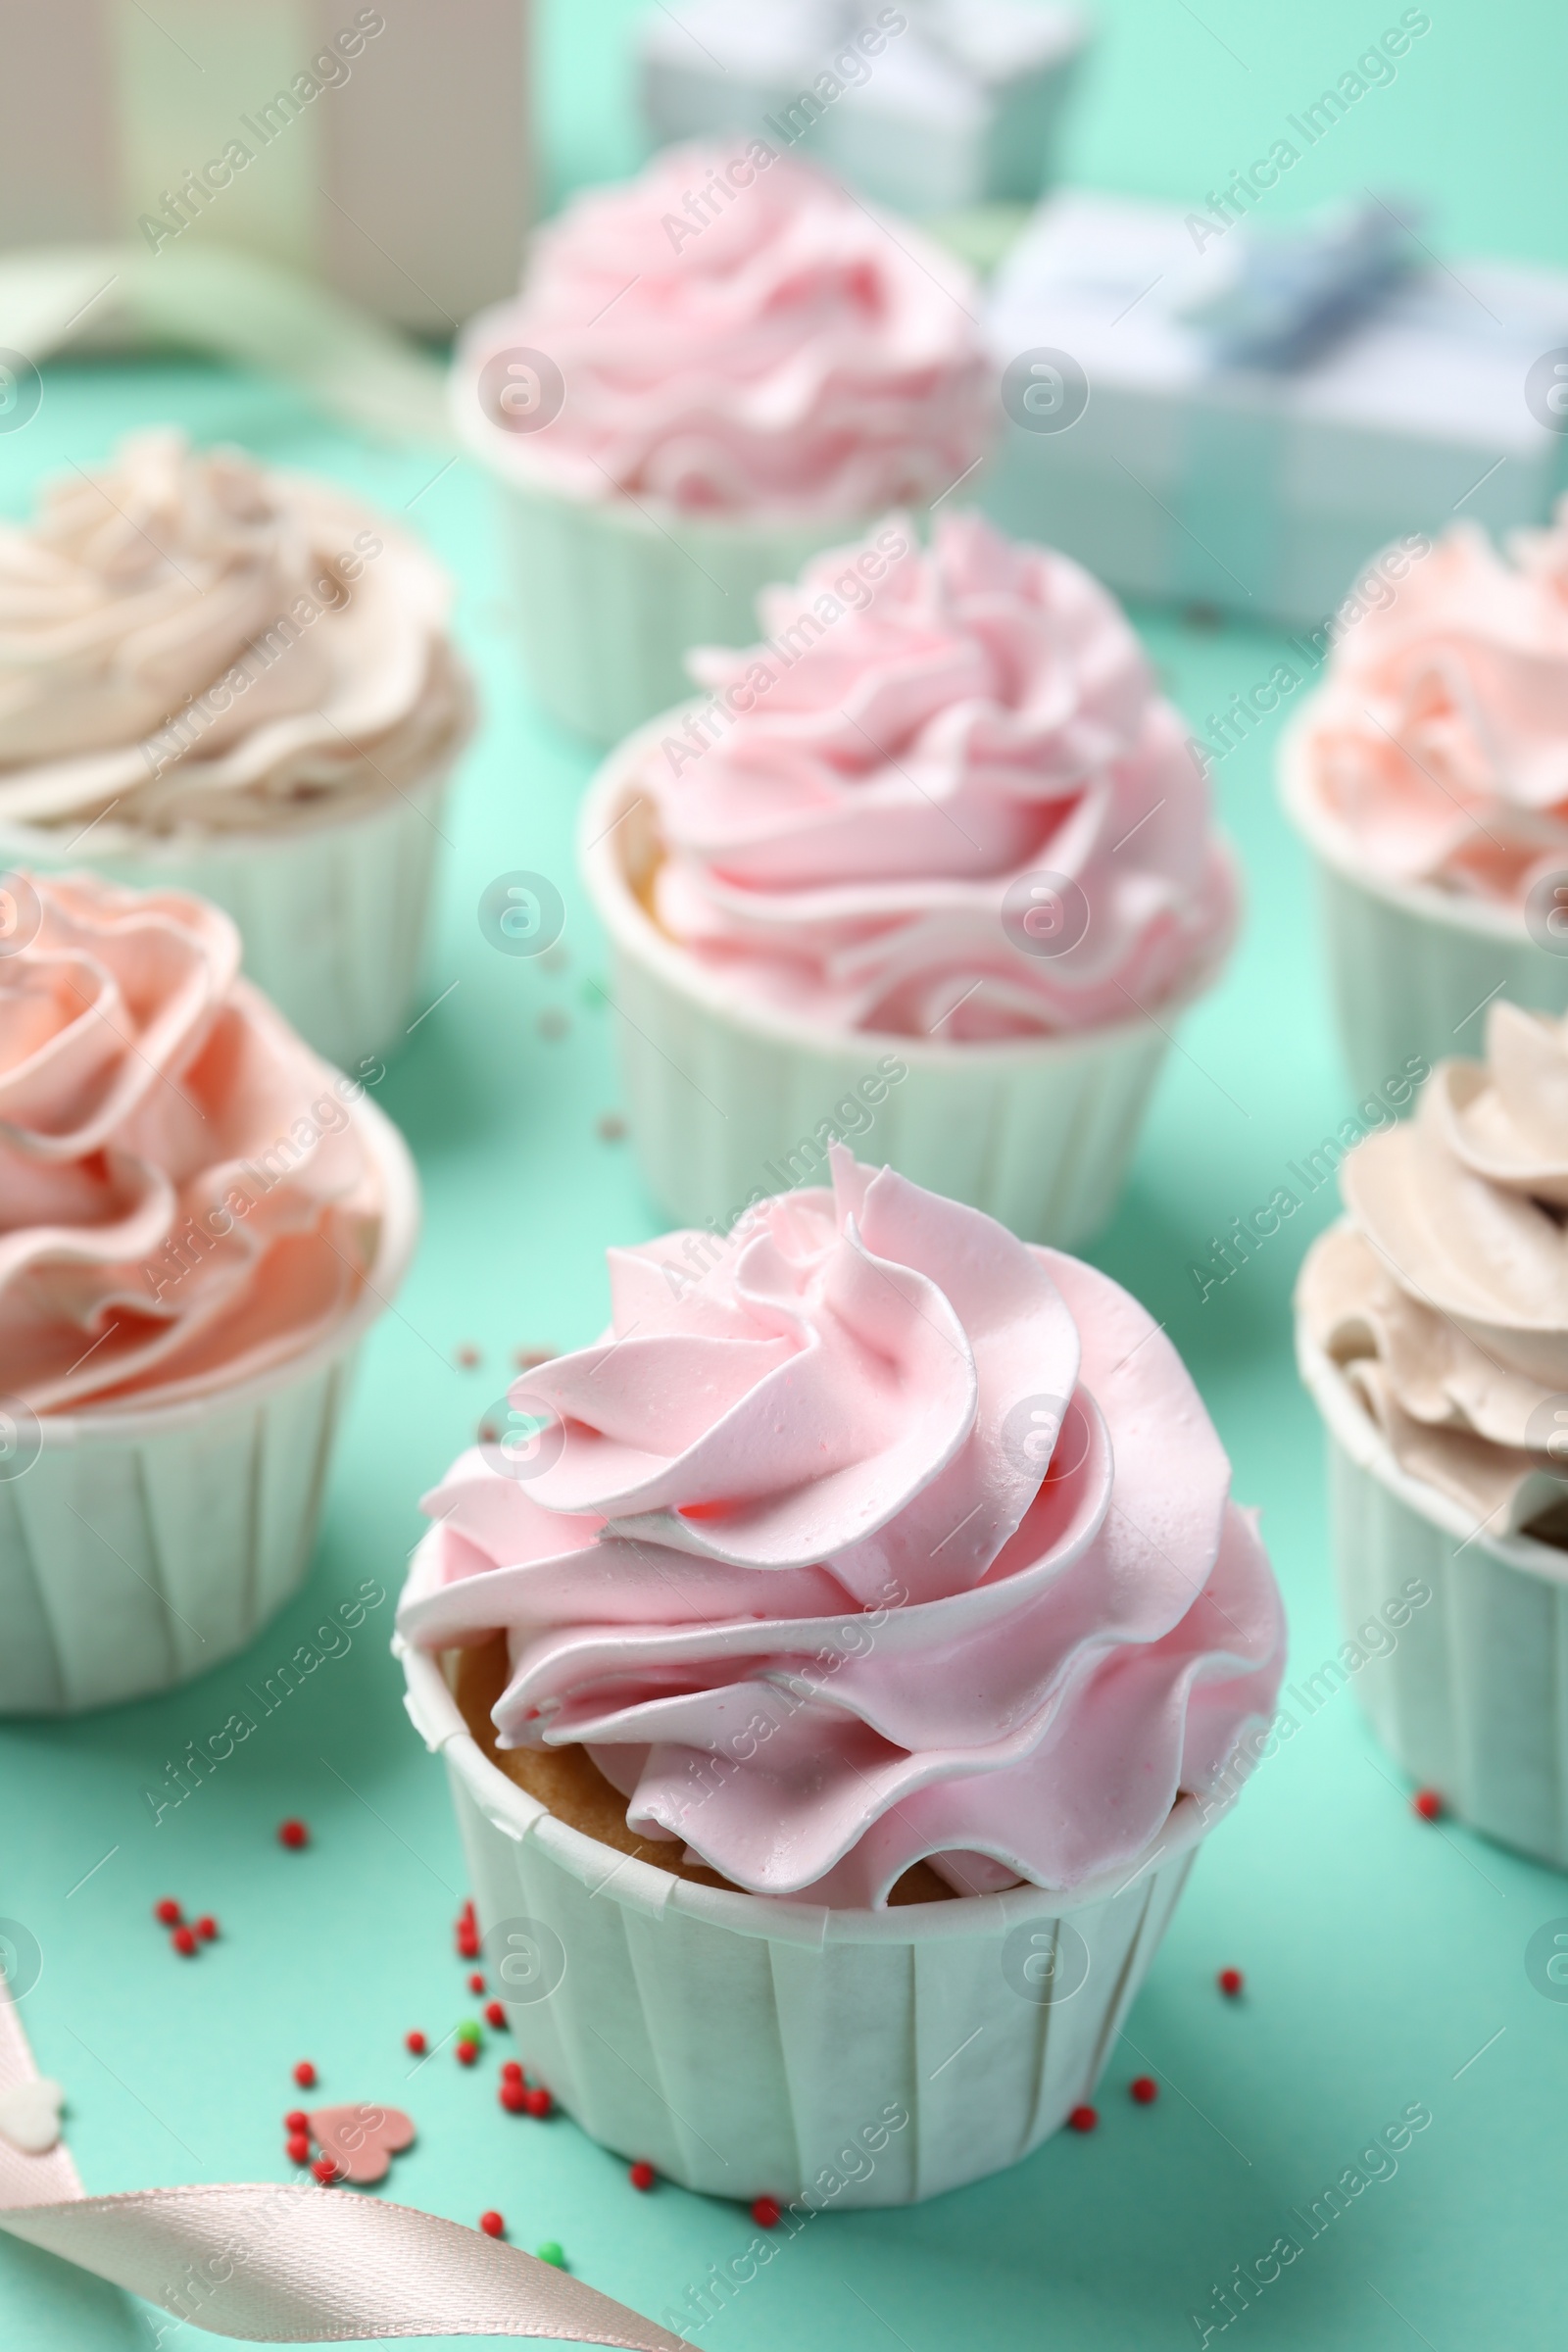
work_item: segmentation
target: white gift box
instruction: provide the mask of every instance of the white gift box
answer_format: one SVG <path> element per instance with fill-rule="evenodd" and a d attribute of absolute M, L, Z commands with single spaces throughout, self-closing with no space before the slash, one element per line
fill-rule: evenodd
<path fill-rule="evenodd" d="M 324 281 L 383 318 L 420 332 L 443 335 L 517 283 L 531 199 L 526 0 L 160 0 L 151 10 L 132 0 L 0 0 L 0 247 L 131 243 L 163 254 L 215 239 Z"/>
<path fill-rule="evenodd" d="M 801 143 L 824 165 L 879 201 L 911 213 L 940 212 L 997 200 L 1032 202 L 1053 179 L 1056 129 L 1089 33 L 1077 10 L 1027 0 L 907 0 L 898 9 L 874 7 L 869 0 L 708 0 L 708 5 L 649 12 L 637 33 L 644 118 L 656 141 L 726 135 L 765 137 L 776 149 Z"/>
<path fill-rule="evenodd" d="M 1187 315 L 1231 282 L 1248 225 L 1143 202 L 1067 191 L 1043 205 L 1000 270 L 989 294 L 987 327 L 1008 413 L 1003 447 L 979 500 L 1010 532 L 1062 548 L 1122 594 L 1206 604 L 1259 620 L 1314 625 L 1334 611 L 1370 554 L 1408 531 L 1441 532 L 1462 514 L 1496 532 L 1544 520 L 1568 469 L 1568 437 L 1538 420 L 1525 397 L 1532 366 L 1568 341 L 1568 275 L 1493 264 L 1426 265 L 1397 277 L 1302 363 L 1270 368 L 1222 365 L 1211 336 Z M 1028 370 L 1042 353 L 1054 369 L 1033 393 Z"/>

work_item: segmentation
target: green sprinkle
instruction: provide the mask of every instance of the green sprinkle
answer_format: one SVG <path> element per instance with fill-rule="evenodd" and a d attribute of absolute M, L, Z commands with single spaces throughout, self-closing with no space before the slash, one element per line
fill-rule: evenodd
<path fill-rule="evenodd" d="M 482 2032 L 479 2023 L 470 2020 L 463 2023 L 457 2028 L 456 2039 L 478 2044 L 482 2043 Z"/>
<path fill-rule="evenodd" d="M 537 2258 L 560 2269 L 566 2269 L 566 2260 L 563 2249 L 557 2241 L 549 2240 L 542 2243 L 537 2249 Z"/>

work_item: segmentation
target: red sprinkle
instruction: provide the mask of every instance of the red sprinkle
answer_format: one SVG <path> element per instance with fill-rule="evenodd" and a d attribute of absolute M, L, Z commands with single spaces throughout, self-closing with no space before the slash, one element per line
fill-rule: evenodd
<path fill-rule="evenodd" d="M 292 2163 L 303 2166 L 309 2158 L 310 2146 L 309 2137 L 303 2133 L 291 2134 L 286 2143 L 285 2152 Z"/>
<path fill-rule="evenodd" d="M 534 2118 L 542 2120 L 550 2116 L 554 2104 L 552 2095 L 547 2087 L 536 2085 L 523 2090 L 523 2103 L 525 2111 Z"/>
<path fill-rule="evenodd" d="M 288 1818 L 281 1823 L 277 1832 L 278 1840 L 284 1847 L 297 1850 L 306 1846 L 309 1841 L 309 1832 L 305 1822 L 295 1818 Z"/>
<path fill-rule="evenodd" d="M 487 2004 L 483 2013 L 486 2021 L 494 2031 L 504 2029 L 507 2023 L 506 2011 L 503 2003 L 498 2000 L 492 2000 Z"/>
<path fill-rule="evenodd" d="M 1136 2103 L 1145 2104 L 1152 2103 L 1158 2095 L 1158 2085 L 1153 2078 L 1147 2076 L 1140 2076 L 1132 2081 L 1129 2087 L 1131 2097 Z"/>
<path fill-rule="evenodd" d="M 317 2070 L 310 2060 L 300 2060 L 292 2070 L 294 2082 L 302 2087 L 308 2088 L 314 2086 L 318 2081 Z"/>
<path fill-rule="evenodd" d="M 419 2056 L 425 2055 L 428 2045 L 426 2036 L 422 2031 L 413 2030 L 405 2035 L 406 2047 L 410 2053 Z"/>
<path fill-rule="evenodd" d="M 632 2186 L 641 2191 L 649 2190 L 655 2185 L 656 2176 L 654 2165 L 644 2160 L 640 2160 L 631 2164 L 628 2177 Z"/>
<path fill-rule="evenodd" d="M 500 2072 L 503 2079 L 514 2081 L 520 2083 L 525 2080 L 524 2068 L 516 2059 L 509 2059 L 502 2064 Z"/>
<path fill-rule="evenodd" d="M 485 1990 L 485 1981 L 481 1973 L 474 1972 L 467 1978 L 467 1987 L 469 1991 L 476 1994 L 481 1993 Z"/>
<path fill-rule="evenodd" d="M 480 1944 L 477 1931 L 471 1926 L 466 1924 L 458 1930 L 457 1948 L 460 1957 L 470 1960 L 479 1956 Z"/>
<path fill-rule="evenodd" d="M 478 1347 L 470 1343 L 465 1343 L 456 1349 L 456 1361 L 462 1369 L 476 1369 L 482 1362 L 482 1351 Z"/>
<path fill-rule="evenodd" d="M 289 2111 L 284 2118 L 285 2131 L 292 2135 L 309 2132 L 309 2118 L 306 2111 L 295 2109 Z"/>
<path fill-rule="evenodd" d="M 1228 1997 L 1234 1998 L 1240 1995 L 1244 1987 L 1244 1977 L 1241 1971 L 1233 1967 L 1228 1967 L 1218 1972 L 1217 1983 L 1220 1990 Z"/>
<path fill-rule="evenodd" d="M 1096 2129 L 1099 2121 L 1098 2112 L 1091 2104 L 1080 2104 L 1071 2110 L 1067 2119 L 1069 2127 L 1079 2132 L 1090 2132 Z"/>
<path fill-rule="evenodd" d="M 158 1901 L 154 1908 L 154 1917 L 161 1924 L 167 1927 L 175 1927 L 182 1921 L 182 1907 L 176 1900 L 171 1897 L 166 1897 Z"/>
<path fill-rule="evenodd" d="M 195 1932 L 198 1936 L 207 1941 L 216 1940 L 219 1935 L 218 1923 L 212 1915 L 202 1915 L 195 1923 Z"/>
<path fill-rule="evenodd" d="M 528 2092 L 520 2080 L 503 2079 L 498 2091 L 499 2102 L 508 2113 L 520 2113 L 526 2111 Z"/>
<path fill-rule="evenodd" d="M 461 2038 L 455 2045 L 455 2053 L 459 2063 L 466 2066 L 473 2066 L 479 2053 L 479 2044 Z"/>
<path fill-rule="evenodd" d="M 1441 1794 L 1434 1789 L 1424 1788 L 1415 1793 L 1411 1800 L 1412 1808 L 1419 1817 L 1429 1822 L 1436 1821 L 1443 1814 L 1444 1804 Z"/>
<path fill-rule="evenodd" d="M 505 2227 L 504 2219 L 501 2213 L 492 2209 L 480 2214 L 478 2227 L 486 2234 L 492 2237 L 499 2237 L 504 2234 Z"/>
<path fill-rule="evenodd" d="M 760 2228 L 770 2230 L 776 2227 L 780 2218 L 780 2208 L 774 2197 L 763 2195 L 756 2199 L 751 2209 L 754 2222 Z"/>
<path fill-rule="evenodd" d="M 339 2168 L 336 2160 L 329 2155 L 322 2155 L 316 2160 L 311 2168 L 314 2177 L 321 2185 L 328 2185 L 339 2177 Z"/>
<path fill-rule="evenodd" d="M 180 1925 L 172 1930 L 171 1940 L 175 1951 L 183 1956 L 192 1956 L 197 1950 L 196 1936 L 191 1927 Z"/>

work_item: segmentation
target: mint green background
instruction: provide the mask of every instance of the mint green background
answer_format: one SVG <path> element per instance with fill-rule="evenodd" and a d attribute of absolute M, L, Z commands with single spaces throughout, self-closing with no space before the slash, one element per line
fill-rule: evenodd
<path fill-rule="evenodd" d="M 605 1024 L 587 986 L 602 958 L 570 868 L 569 830 L 589 757 L 534 720 L 509 652 L 507 597 L 484 482 L 437 453 L 394 453 L 330 428 L 275 387 L 193 365 L 51 368 L 38 418 L 0 447 L 0 508 L 20 516 L 43 471 L 103 458 L 125 428 L 165 418 L 333 475 L 417 523 L 462 581 L 458 627 L 483 681 L 489 720 L 457 793 L 427 996 L 460 983 L 395 1061 L 380 1098 L 411 1138 L 427 1190 L 426 1238 L 398 1311 L 373 1336 L 333 1478 L 310 1589 L 242 1659 L 160 1704 L 1 1732 L 0 1910 L 30 1925 L 46 1962 L 24 2012 L 41 2066 L 69 2086 L 71 2141 L 89 2188 L 287 2176 L 279 2128 L 297 2056 L 316 2058 L 324 2100 L 401 2100 L 420 2128 L 389 2192 L 466 2222 L 495 2203 L 523 2246 L 559 2237 L 578 2275 L 654 2315 L 752 2235 L 742 2213 L 663 2186 L 646 2198 L 568 2122 L 508 2119 L 493 2099 L 497 2036 L 472 2075 L 442 2054 L 409 2082 L 401 2035 L 416 2023 L 438 2038 L 472 2009 L 448 1933 L 465 1885 L 443 1776 L 407 1725 L 385 1637 L 422 1489 L 503 1388 L 513 1348 L 582 1344 L 605 1318 L 604 1247 L 658 1230 L 625 1152 L 594 1132 L 617 1098 Z M 718 2347 L 1038 2345 L 1141 2352 L 1198 2342 L 1188 2317 L 1410 2101 L 1426 2101 L 1435 2123 L 1238 2325 L 1248 2347 L 1556 2347 L 1562 2332 L 1568 2013 L 1530 1989 L 1522 1953 L 1536 1927 L 1568 1911 L 1568 1885 L 1456 1830 L 1420 1825 L 1345 1690 L 1268 1764 L 1204 1855 L 1103 2083 L 1096 2136 L 1063 2135 L 1006 2176 L 918 2209 L 817 2220 L 702 2337 Z M 1305 871 L 1273 805 L 1266 739 L 1221 765 L 1217 794 L 1250 874 L 1250 920 L 1226 984 L 1190 1021 L 1158 1092 L 1125 1202 L 1092 1255 L 1169 1322 L 1234 1457 L 1238 1494 L 1258 1504 L 1292 1613 L 1294 1673 L 1310 1672 L 1338 1642 L 1325 1554 L 1319 1430 L 1290 1367 L 1289 1290 L 1321 1200 L 1200 1306 L 1186 1264 L 1350 1107 L 1327 1027 Z M 1564 263 L 1560 119 L 1568 26 L 1558 9 L 1433 6 L 1433 31 L 1281 187 L 1292 206 L 1371 183 L 1427 194 L 1447 246 Z M 1124 0 L 1110 7 L 1074 128 L 1068 169 L 1090 182 L 1196 202 L 1398 15 L 1358 0 L 1262 16 L 1233 0 Z M 622 0 L 554 0 L 541 32 L 548 185 L 554 194 L 635 161 Z M 209 1731 L 365 1577 L 390 1598 L 189 1803 L 155 1827 L 143 1796 L 188 1739 Z M 150 2344 L 137 2308 L 60 2266 L 0 2241 L 0 2341 L 12 2352 Z M 1148 614 L 1139 620 L 1169 688 L 1194 720 L 1269 670 L 1275 641 L 1239 628 L 1206 635 Z M 556 877 L 569 907 L 563 971 L 492 954 L 474 920 L 483 884 L 518 865 Z M 172 1957 L 148 1908 L 166 1890 L 222 1920 L 224 1940 L 190 1966 Z M 286 1856 L 270 1833 L 293 1810 L 313 1825 L 312 1850 Z M 1152 2109 L 1131 2106 L 1124 2084 L 1147 2065 L 1166 2083 Z M 1222 2002 L 1212 1977 L 1227 1962 L 1247 1970 L 1246 2000 Z M 480 1345 L 485 1370 L 456 1370 L 456 1348 Z"/>

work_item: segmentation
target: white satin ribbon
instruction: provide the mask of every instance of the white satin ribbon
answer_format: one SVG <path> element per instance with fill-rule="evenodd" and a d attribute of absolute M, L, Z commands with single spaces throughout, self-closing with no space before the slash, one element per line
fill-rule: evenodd
<path fill-rule="evenodd" d="M 319 284 L 236 248 L 194 244 L 154 253 L 138 245 L 49 248 L 11 253 L 0 259 L 0 354 L 11 351 L 35 364 L 75 339 L 112 329 L 134 339 L 172 342 L 282 376 L 333 414 L 388 437 L 449 442 L 443 368 L 411 343 Z"/>
<path fill-rule="evenodd" d="M 318 2342 L 455 2334 L 512 2336 L 624 2348 L 624 2352 L 693 2352 L 689 2344 L 598 2291 L 524 2252 L 434 2216 L 338 2188 L 232 2183 L 172 2187 L 100 2197 L 87 2197 L 64 2143 L 43 2155 L 26 2155 L 0 2136 L 0 2228 L 216 2334 L 261 2342 Z M 11 1996 L 0 1977 L 0 2092 L 37 2074 Z"/>

